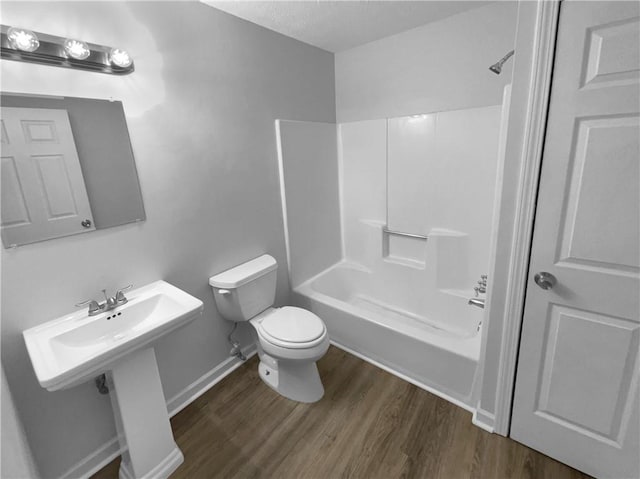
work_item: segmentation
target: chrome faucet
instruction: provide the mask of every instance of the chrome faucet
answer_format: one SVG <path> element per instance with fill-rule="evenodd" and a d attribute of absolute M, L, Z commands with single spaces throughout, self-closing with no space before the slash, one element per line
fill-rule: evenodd
<path fill-rule="evenodd" d="M 123 288 L 118 289 L 115 295 L 111 297 L 107 296 L 106 289 L 101 290 L 104 296 L 104 302 L 100 303 L 97 300 L 91 299 L 84 301 L 75 305 L 77 307 L 88 305 L 88 315 L 93 316 L 111 310 L 128 302 L 128 300 L 124 294 L 124 292 L 132 288 L 133 284 L 131 284 Z"/>

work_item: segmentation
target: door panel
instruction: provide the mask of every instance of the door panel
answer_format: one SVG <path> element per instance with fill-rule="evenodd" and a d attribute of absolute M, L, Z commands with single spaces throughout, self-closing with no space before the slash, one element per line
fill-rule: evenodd
<path fill-rule="evenodd" d="M 638 2 L 592 2 L 568 1 L 562 2 L 536 216 L 513 407 L 511 437 L 594 476 L 615 478 L 638 477 L 640 448 L 638 387 L 640 363 L 640 153 L 639 127 L 640 93 L 640 10 Z M 535 283 L 535 274 L 542 271 L 552 273 L 558 281 L 551 289 L 543 289 Z"/>
<path fill-rule="evenodd" d="M 548 327 L 545 336 L 537 409 L 539 415 L 559 424 L 580 431 L 599 440 L 618 442 L 623 412 L 631 405 L 628 396 L 632 375 L 628 374 L 637 360 L 639 325 L 635 323 L 597 313 L 578 310 L 570 307 L 550 304 Z M 590 351 L 588 355 L 574 354 L 579 350 Z"/>
<path fill-rule="evenodd" d="M 639 190 L 635 187 L 640 177 L 639 162 L 640 150 L 638 142 L 638 116 L 611 116 L 613 117 L 582 120 L 577 125 L 575 153 L 569 174 L 570 189 L 564 212 L 566 216 L 563 227 L 560 260 L 583 264 L 597 265 L 614 272 L 620 267 L 637 272 L 640 265 L 640 232 L 640 219 L 628 205 L 640 203 Z M 601 202 L 606 202 L 606 207 L 601 206 Z"/>
<path fill-rule="evenodd" d="M 61 155 L 35 155 L 31 157 L 36 166 L 42 196 L 45 201 L 47 209 L 47 216 L 51 219 L 61 218 L 78 215 L 78 210 L 75 201 L 73 189 L 65 162 L 65 158 Z"/>
<path fill-rule="evenodd" d="M 29 243 L 38 240 L 85 232 L 94 230 L 90 206 L 67 112 L 63 110 L 46 109 L 14 108 L 2 107 L 2 234 L 5 245 Z M 91 226 L 82 226 L 85 220 L 91 220 Z"/>
<path fill-rule="evenodd" d="M 56 128 L 55 121 L 51 120 L 21 120 L 20 122 L 23 132 L 25 143 L 30 144 L 52 144 L 60 143 Z M 15 112 L 23 116 L 26 112 Z"/>
<path fill-rule="evenodd" d="M 640 45 L 637 40 L 640 36 L 640 25 L 637 18 L 630 18 L 594 26 L 587 31 L 587 38 L 586 65 L 581 86 L 610 86 L 615 82 L 623 82 L 632 83 L 638 79 L 640 71 L 638 67 L 638 59 L 640 55 Z M 610 85 L 601 85 L 606 82 Z"/>
<path fill-rule="evenodd" d="M 2 212 L 1 214 L 3 226 L 11 226 L 26 225 L 30 223 L 30 219 L 26 204 L 26 200 L 24 192 L 17 169 L 16 161 L 14 157 L 8 156 L 1 159 L 1 171 L 0 171 L 2 194 Z"/>

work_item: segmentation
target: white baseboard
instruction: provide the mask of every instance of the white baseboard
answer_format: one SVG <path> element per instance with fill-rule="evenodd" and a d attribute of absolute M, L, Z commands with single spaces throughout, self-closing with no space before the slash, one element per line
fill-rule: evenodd
<path fill-rule="evenodd" d="M 367 356 L 333 340 L 329 342 L 336 347 L 345 351 L 373 365 L 418 387 L 470 412 L 475 413 L 475 408 L 457 399 L 452 397 L 447 394 L 421 382 L 409 377 L 402 373 Z"/>
<path fill-rule="evenodd" d="M 120 445 L 116 436 L 77 463 L 60 476 L 60 479 L 72 479 L 87 478 L 96 473 L 114 459 L 121 454 Z"/>
<path fill-rule="evenodd" d="M 495 415 L 483 410 L 479 408 L 474 411 L 472 418 L 472 423 L 476 426 L 490 433 L 494 433 Z"/>
<path fill-rule="evenodd" d="M 170 417 L 174 416 L 231 373 L 245 363 L 236 357 L 230 357 L 186 387 L 167 401 L 167 409 Z M 114 437 L 63 473 L 59 479 L 84 479 L 90 477 L 116 458 L 122 453 L 117 437 Z M 255 345 L 251 345 L 242 351 L 248 359 L 255 355 L 257 351 Z"/>
<path fill-rule="evenodd" d="M 170 418 L 178 413 L 231 373 L 241 366 L 244 362 L 235 357 L 230 357 L 175 395 L 167 401 L 167 407 Z M 248 360 L 258 352 L 254 344 L 242 350 Z"/>

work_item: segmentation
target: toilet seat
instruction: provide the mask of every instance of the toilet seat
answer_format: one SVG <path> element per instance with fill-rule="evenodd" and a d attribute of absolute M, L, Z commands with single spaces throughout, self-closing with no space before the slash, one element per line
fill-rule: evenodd
<path fill-rule="evenodd" d="M 327 333 L 325 325 L 320 318 L 311 312 L 301 308 L 287 306 L 277 309 L 271 309 L 255 318 L 252 321 L 261 339 L 276 346 L 289 349 L 305 349 L 312 348 L 325 340 Z"/>

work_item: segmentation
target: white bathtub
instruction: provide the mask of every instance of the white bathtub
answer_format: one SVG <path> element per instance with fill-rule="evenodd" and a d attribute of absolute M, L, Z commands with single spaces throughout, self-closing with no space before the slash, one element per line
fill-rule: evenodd
<path fill-rule="evenodd" d="M 436 307 L 430 312 L 428 306 L 418 312 L 398 305 L 411 304 L 410 298 L 403 298 L 398 294 L 404 289 L 398 284 L 400 278 L 382 278 L 355 264 L 343 262 L 335 265 L 313 278 L 294 288 L 294 303 L 308 309 L 322 318 L 328 328 L 332 343 L 466 409 L 473 410 L 470 403 L 480 350 L 480 334 L 482 310 L 467 305 L 468 298 L 462 293 L 458 297 L 450 292 L 443 292 L 447 302 L 446 314 L 441 307 Z"/>

